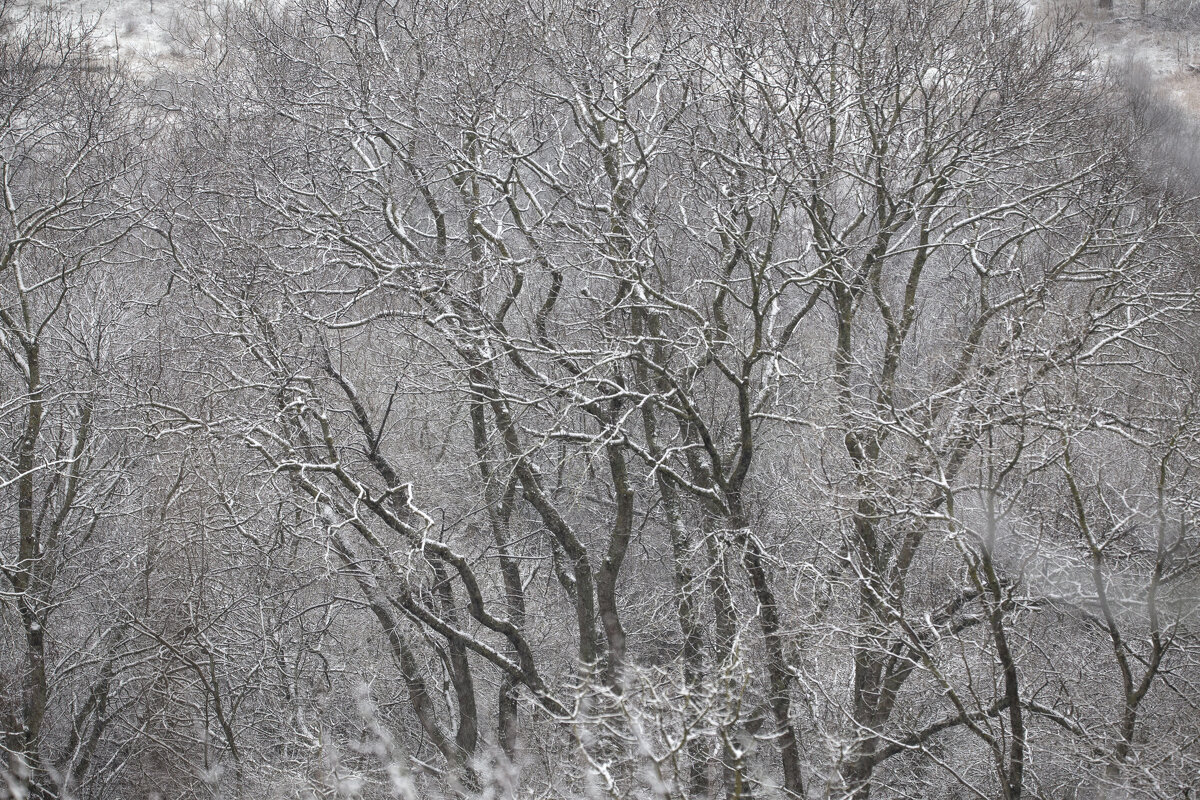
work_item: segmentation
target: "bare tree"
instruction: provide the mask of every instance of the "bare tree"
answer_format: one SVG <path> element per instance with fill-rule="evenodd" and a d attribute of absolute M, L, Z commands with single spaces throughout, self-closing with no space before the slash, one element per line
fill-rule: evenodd
<path fill-rule="evenodd" d="M 13 774 L 45 795 L 165 792 L 180 796 L 765 798 L 1178 796 L 1195 764 L 1195 489 L 1192 465 L 1196 305 L 1190 207 L 1147 175 L 1147 126 L 1094 71 L 1071 23 L 1036 21 L 1016 2 L 678 4 L 633 0 L 603 7 L 420 2 L 271 4 L 202 8 L 192 20 L 190 64 L 143 80 L 140 108 L 161 127 L 150 167 L 133 168 L 116 72 L 31 68 L 29 82 L 61 74 L 10 126 L 39 124 L 86 154 L 63 180 L 39 149 L 58 139 L 9 137 L 10 250 L 3 341 L 20 392 L 6 397 L 15 557 L 3 556 L 22 644 L 24 702 L 8 737 Z M 57 641 L 107 655 L 51 659 L 30 637 L 66 607 L 113 614 L 94 634 L 62 626 Z M 136 530 L 116 587 L 69 565 L 121 555 L 105 520 Z M 112 112 L 81 128 L 63 98 L 86 87 L 110 87 L 70 106 Z M 136 296 L 139 316 L 105 323 L 106 298 Z M 125 344 L 122 381 L 109 354 L 115 324 Z M 29 213 L 52 207 L 42 232 L 21 234 Z M 144 194 L 137 228 L 117 195 Z"/>
<path fill-rule="evenodd" d="M 96 66 L 88 30 L 46 13 L 21 11 L 14 3 L 2 6 L 0 144 L 3 248 L 0 257 L 0 417 L 5 443 L 0 461 L 0 516 L 4 521 L 2 567 L 6 585 L 2 607 L 6 643 L 3 716 L 6 788 L 12 796 L 52 797 L 85 783 L 100 755 L 99 744 L 111 722 L 125 625 L 108 601 L 120 590 L 122 564 L 99 546 L 118 511 L 128 512 L 125 437 L 109 427 L 119 418 L 116 375 L 128 365 L 126 293 L 117 285 L 121 268 L 119 245 L 133 223 L 128 204 L 121 199 L 136 174 L 137 151 L 121 73 Z"/>

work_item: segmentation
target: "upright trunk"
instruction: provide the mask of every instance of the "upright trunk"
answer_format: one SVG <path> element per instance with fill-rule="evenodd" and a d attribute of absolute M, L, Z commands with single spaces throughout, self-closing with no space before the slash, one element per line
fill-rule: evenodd
<path fill-rule="evenodd" d="M 989 555 L 983 560 L 983 567 L 993 594 L 989 616 L 989 622 L 1003 675 L 1003 691 L 1009 717 L 1009 732 L 1010 738 L 1006 765 L 1000 755 L 999 775 L 1004 793 L 1004 800 L 1020 800 L 1023 789 L 1023 777 L 1025 761 L 1025 730 L 1022 705 L 1019 694 L 1019 676 L 1015 660 L 1009 646 L 1004 621 L 1004 603 L 1001 586 L 998 581 Z"/>
<path fill-rule="evenodd" d="M 695 595 L 698 588 L 690 565 L 691 557 L 673 489 L 660 474 L 660 494 L 663 498 L 670 529 L 677 611 L 683 642 L 683 674 L 685 686 L 694 697 L 701 698 L 705 679 L 703 630 Z M 688 784 L 692 797 L 708 798 L 710 752 L 701 736 L 692 736 L 687 745 L 689 768 Z"/>
<path fill-rule="evenodd" d="M 872 631 L 877 621 L 878 609 L 873 595 L 868 587 L 860 583 L 858 623 L 860 629 L 854 647 L 854 660 L 852 713 L 855 739 L 851 757 L 843 769 L 842 777 L 850 796 L 855 800 L 867 800 L 871 792 L 871 781 L 879 739 L 877 732 L 882 722 L 879 711 L 882 680 L 883 660 L 878 650 L 878 642 Z"/>
<path fill-rule="evenodd" d="M 525 623 L 525 599 L 519 563 L 513 556 L 510 545 L 509 526 L 514 508 L 517 490 L 514 482 L 499 491 L 487 436 L 485 401 L 472 402 L 470 413 L 474 446 L 483 483 L 483 493 L 493 537 L 496 545 L 504 587 L 508 621 L 519 629 Z M 518 681 L 512 675 L 505 675 L 498 689 L 497 704 L 497 731 L 500 747 L 510 761 L 516 757 L 519 739 L 518 712 Z M 482 371 L 477 368 L 470 374 L 476 383 L 484 378 Z M 514 647 L 510 647 L 506 654 L 511 658 L 520 658 Z"/>
<path fill-rule="evenodd" d="M 854 514 L 854 551 L 856 555 L 858 594 L 857 629 L 853 657 L 854 676 L 852 708 L 855 741 L 851 757 L 842 769 L 842 777 L 853 800 L 867 800 L 871 792 L 871 781 L 879 740 L 878 731 L 887 718 L 881 711 L 885 649 L 880 639 L 884 614 L 879 602 L 884 590 L 881 547 L 872 518 L 876 510 L 869 500 L 863 499 L 857 504 Z M 847 444 L 851 454 L 857 461 L 866 458 L 865 449 L 858 439 L 847 436 Z"/>
<path fill-rule="evenodd" d="M 626 637 L 620 619 L 616 594 L 616 583 L 633 533 L 634 494 L 629 485 L 628 472 L 624 454 L 619 446 L 609 445 L 608 456 L 616 497 L 616 514 L 607 550 L 596 576 L 596 597 L 599 616 L 608 644 L 608 659 L 605 670 L 605 680 L 614 691 L 620 693 L 620 677 L 625 657 Z"/>
<path fill-rule="evenodd" d="M 478 736 L 478 717 L 475 699 L 475 690 L 465 644 L 460 638 L 450 637 L 448 641 L 449 659 L 449 670 L 457 704 L 459 717 L 454 739 L 465 759 L 474 754 Z M 431 558 L 430 563 L 436 579 L 435 593 L 438 597 L 443 616 L 452 627 L 461 628 L 450 580 L 445 565 L 440 559 Z"/>
<path fill-rule="evenodd" d="M 47 589 L 42 585 L 40 565 L 45 556 L 36 521 L 35 474 L 36 450 L 42 427 L 44 414 L 40 370 L 39 349 L 35 340 L 23 344 L 28 367 L 27 377 L 28 404 L 24 428 L 18 449 L 18 562 L 9 573 L 15 590 L 25 638 L 25 673 L 22 686 L 21 757 L 29 774 L 31 797 L 39 797 L 50 791 L 49 778 L 43 770 L 40 749 L 41 733 L 49 696 L 46 668 L 44 609 L 40 595 Z"/>
<path fill-rule="evenodd" d="M 805 795 L 801 764 L 799 735 L 791 718 L 791 702 L 790 677 L 783 648 L 782 628 L 779 606 L 769 580 L 764 554 L 759 543 L 744 524 L 744 519 L 738 519 L 740 544 L 742 548 L 743 565 L 749 576 L 752 589 L 758 604 L 760 629 L 763 635 L 767 661 L 766 666 L 770 693 L 768 701 L 775 722 L 783 772 L 785 797 L 800 798 Z"/>
<path fill-rule="evenodd" d="M 692 566 L 692 555 L 681 508 L 680 496 L 675 486 L 662 470 L 656 470 L 655 481 L 668 528 L 671 551 L 676 609 L 682 641 L 683 673 L 684 684 L 691 696 L 702 702 L 705 680 L 703 623 L 696 595 L 700 588 Z M 710 797 L 709 772 L 711 751 L 702 735 L 691 735 L 686 746 L 688 761 L 688 788 L 690 796 L 700 800 Z M 655 458 L 662 457 L 657 434 L 658 422 L 653 408 L 645 405 L 642 410 L 643 427 L 648 447 Z M 647 383 L 644 365 L 639 372 L 639 378 Z M 657 336 L 661 331 L 652 326 L 653 331 Z"/>

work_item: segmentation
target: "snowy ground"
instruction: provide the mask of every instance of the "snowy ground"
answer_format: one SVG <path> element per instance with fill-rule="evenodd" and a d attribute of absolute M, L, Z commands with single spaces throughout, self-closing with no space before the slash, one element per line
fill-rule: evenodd
<path fill-rule="evenodd" d="M 1100 62 L 1109 69 L 1139 71 L 1183 108 L 1200 118 L 1200 0 L 1145 0 L 1145 14 L 1141 0 L 1115 0 L 1113 12 L 1101 12 L 1096 7 L 1096 0 L 1032 0 L 1032 5 L 1073 11 L 1085 27 Z M 89 19 L 97 19 L 108 46 L 133 65 L 144 64 L 164 65 L 178 57 L 179 49 L 173 46 L 170 31 L 178 18 L 196 5 L 199 0 L 68 0 L 62 7 L 76 9 Z"/>
<path fill-rule="evenodd" d="M 1119 72 L 1129 72 L 1143 76 L 1151 86 L 1163 91 L 1183 109 L 1200 117 L 1200 0 L 1145 0 L 1144 13 L 1141 0 L 1115 0 L 1112 12 L 1098 10 L 1093 0 L 1052 0 L 1060 8 L 1074 7 L 1080 21 L 1084 25 L 1101 66 Z"/>
<path fill-rule="evenodd" d="M 119 52 L 122 58 L 132 65 L 165 64 L 177 57 L 177 50 L 172 47 L 171 31 L 180 15 L 192 5 L 188 0 L 76 0 L 63 6 L 72 6 L 87 20 L 96 22 L 105 48 L 115 53 Z"/>

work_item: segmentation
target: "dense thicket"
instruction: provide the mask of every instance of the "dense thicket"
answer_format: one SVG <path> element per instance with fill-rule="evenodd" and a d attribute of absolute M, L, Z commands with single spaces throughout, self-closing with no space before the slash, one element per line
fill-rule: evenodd
<path fill-rule="evenodd" d="M 300 2 L 207 9 L 179 29 L 178 64 L 128 75 L 94 54 L 88 30 L 9 6 L 0 51 L 0 567 L 1 796 L 17 798 L 238 797 L 985 798 L 1186 798 L 1200 789 L 1200 593 L 1197 246 L 1188 179 L 1161 177 L 1173 115 L 1150 113 L 1100 76 L 1068 20 L 1038 17 L 1011 0 L 546 3 Z"/>

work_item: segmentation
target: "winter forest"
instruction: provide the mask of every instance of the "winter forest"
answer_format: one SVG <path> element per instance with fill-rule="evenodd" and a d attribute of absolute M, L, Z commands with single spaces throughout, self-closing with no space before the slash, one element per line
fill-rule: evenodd
<path fill-rule="evenodd" d="M 1015 0 L 267 0 L 196 7 L 172 29 L 172 58 L 135 64 L 102 47 L 98 24 L 77 13 L 0 0 L 0 796 L 8 800 L 377 800 L 1153 800 L 1200 799 L 1200 106 L 1098 54 L 1082 17 L 1113 12 Z"/>

